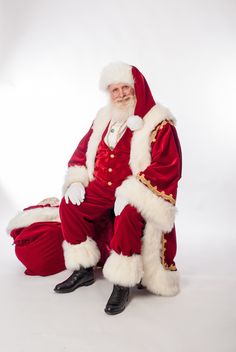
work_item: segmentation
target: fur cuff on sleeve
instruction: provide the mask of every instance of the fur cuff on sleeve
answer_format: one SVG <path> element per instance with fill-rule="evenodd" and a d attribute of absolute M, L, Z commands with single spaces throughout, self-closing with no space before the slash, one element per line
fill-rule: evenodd
<path fill-rule="evenodd" d="M 76 182 L 80 182 L 85 186 L 83 187 L 87 187 L 89 182 L 89 178 L 87 168 L 84 166 L 79 166 L 75 165 L 77 166 L 72 166 L 68 167 L 67 174 L 66 172 L 64 183 L 62 188 L 62 192 L 63 196 L 64 196 L 67 189 L 72 183 Z"/>
<path fill-rule="evenodd" d="M 116 197 L 120 197 L 125 199 L 132 205 L 136 207 L 146 221 L 149 221 L 153 223 L 161 230 L 167 233 L 171 231 L 174 225 L 175 220 L 175 216 L 177 212 L 177 207 L 160 197 L 150 191 L 144 184 L 139 181 L 132 175 L 122 182 L 122 184 L 117 188 L 115 193 Z"/>

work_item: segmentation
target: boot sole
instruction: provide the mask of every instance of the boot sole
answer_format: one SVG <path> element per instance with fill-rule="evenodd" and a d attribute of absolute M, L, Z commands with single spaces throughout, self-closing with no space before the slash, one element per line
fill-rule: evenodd
<path fill-rule="evenodd" d="M 120 313 L 124 311 L 126 307 L 125 305 L 122 309 L 123 310 L 115 311 L 111 311 L 103 310 L 109 315 L 115 315 Z"/>
<path fill-rule="evenodd" d="M 72 292 L 78 288 L 83 286 L 87 286 L 91 285 L 95 282 L 94 278 L 93 280 L 87 281 L 83 283 L 78 284 L 74 286 L 71 288 L 59 290 L 55 290 L 55 289 L 53 290 L 57 293 L 67 293 Z"/>
<path fill-rule="evenodd" d="M 107 311 L 105 307 L 104 311 L 109 315 L 115 315 L 120 313 L 124 311 L 128 303 L 129 299 L 128 297 L 124 306 L 121 310 L 115 311 L 116 310 L 112 311 Z"/>

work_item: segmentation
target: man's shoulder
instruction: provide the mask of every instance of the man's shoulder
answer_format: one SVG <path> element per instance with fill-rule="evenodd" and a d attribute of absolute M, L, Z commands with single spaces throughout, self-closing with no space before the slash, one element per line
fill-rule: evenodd
<path fill-rule="evenodd" d="M 158 101 L 148 112 L 144 117 L 145 123 L 145 128 L 150 130 L 152 132 L 157 129 L 157 130 L 161 130 L 165 125 L 171 124 L 176 125 L 177 121 L 171 110 L 166 106 L 162 104 Z"/>
<path fill-rule="evenodd" d="M 96 114 L 92 124 L 93 128 L 94 129 L 98 127 L 98 126 L 102 126 L 101 127 L 105 125 L 109 122 L 110 118 L 110 108 L 108 104 L 107 104 L 98 109 L 98 110 Z"/>
<path fill-rule="evenodd" d="M 157 137 L 160 133 L 163 134 L 167 133 L 175 129 L 176 123 L 175 119 L 169 118 L 165 118 L 160 122 L 158 123 L 152 131 L 150 135 L 150 142 L 155 142 L 157 138 Z"/>

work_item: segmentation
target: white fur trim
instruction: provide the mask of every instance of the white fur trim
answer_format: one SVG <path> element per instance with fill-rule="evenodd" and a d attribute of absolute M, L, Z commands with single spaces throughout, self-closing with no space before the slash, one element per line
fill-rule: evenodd
<path fill-rule="evenodd" d="M 151 223 L 147 223 L 145 227 L 144 232 L 142 239 L 142 257 L 144 270 L 144 274 L 142 280 L 142 284 L 152 293 L 164 296 L 172 296 L 177 294 L 180 290 L 180 277 L 178 271 L 173 271 L 165 269 L 162 264 L 160 260 L 161 253 L 162 247 L 161 243 L 162 235 L 162 231 L 157 228 Z"/>
<path fill-rule="evenodd" d="M 101 73 L 99 84 L 100 89 L 102 90 L 106 90 L 109 85 L 112 84 L 122 83 L 126 83 L 134 87 L 134 81 L 132 73 L 132 66 L 126 63 L 122 62 L 113 62 L 104 67 Z"/>
<path fill-rule="evenodd" d="M 133 136 L 131 142 L 131 147 L 130 158 L 129 162 L 133 175 L 135 175 L 141 171 L 145 170 L 147 166 L 149 166 L 151 162 L 150 141 L 150 136 L 151 132 L 155 129 L 155 127 L 165 119 L 170 119 L 176 126 L 176 119 L 172 114 L 169 109 L 158 103 L 151 108 L 148 113 L 144 116 L 143 121 L 144 122 L 143 126 L 140 130 L 134 131 Z"/>
<path fill-rule="evenodd" d="M 11 222 L 8 223 L 6 231 L 9 233 L 14 229 L 26 227 L 30 225 L 35 222 L 54 221 L 58 221 L 59 215 L 59 208 L 57 207 L 38 207 L 40 208 L 35 208 L 18 212 L 16 216 L 9 221 Z"/>
<path fill-rule="evenodd" d="M 93 123 L 93 132 L 91 136 L 90 137 L 87 148 L 86 157 L 86 165 L 87 167 L 89 180 L 92 181 L 94 178 L 94 168 L 95 160 L 97 149 L 102 137 L 102 135 L 106 127 L 110 120 L 110 116 L 109 111 L 110 108 L 109 105 L 105 105 L 107 106 L 102 107 L 97 113 Z"/>
<path fill-rule="evenodd" d="M 64 252 L 65 265 L 67 269 L 72 270 L 79 270 L 81 265 L 82 266 L 86 268 L 93 266 L 97 264 L 100 259 L 101 254 L 100 253 L 99 249 L 96 242 L 90 237 L 88 236 L 86 240 L 87 241 L 82 242 L 79 244 L 71 244 L 65 240 L 64 240 L 62 244 Z"/>
<path fill-rule="evenodd" d="M 84 166 L 79 166 L 75 165 L 77 166 L 72 166 L 68 167 L 67 172 L 65 176 L 64 183 L 62 188 L 62 192 L 63 196 L 64 196 L 67 189 L 72 183 L 77 182 L 81 182 L 86 188 L 89 182 L 89 181 L 87 168 Z"/>
<path fill-rule="evenodd" d="M 112 283 L 130 287 L 134 286 L 139 283 L 143 275 L 143 268 L 141 255 L 135 254 L 131 256 L 126 256 L 122 254 L 119 254 L 112 250 L 104 265 L 103 270 L 103 274 L 105 278 L 112 282 Z"/>
<path fill-rule="evenodd" d="M 136 115 L 131 115 L 133 116 L 129 116 L 129 118 L 127 120 L 127 127 L 131 129 L 131 131 L 135 131 L 141 129 L 143 127 L 144 123 L 143 119 L 140 116 Z"/>
<path fill-rule="evenodd" d="M 142 284 L 147 287 L 149 291 L 155 294 L 163 296 L 173 296 L 177 295 L 180 291 L 180 276 L 178 271 L 177 270 L 175 271 L 167 270 L 162 267 L 155 273 L 157 274 L 153 276 L 150 281 L 148 281 L 142 280 Z M 147 275 L 148 270 L 147 268 L 146 273 Z"/>
<path fill-rule="evenodd" d="M 161 230 L 165 232 L 170 232 L 174 226 L 175 216 L 177 209 L 174 205 L 153 193 L 150 189 L 139 181 L 133 176 L 129 176 L 123 182 L 116 190 L 115 195 L 116 197 L 120 197 L 126 199 L 129 203 L 137 208 L 142 215 L 146 221 L 149 221 L 153 223 Z"/>

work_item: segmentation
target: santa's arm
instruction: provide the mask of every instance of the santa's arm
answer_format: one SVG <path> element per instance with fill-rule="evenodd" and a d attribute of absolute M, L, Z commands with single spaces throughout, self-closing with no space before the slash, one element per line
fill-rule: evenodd
<path fill-rule="evenodd" d="M 151 140 L 151 153 L 152 159 L 150 164 L 146 169 L 139 172 L 136 176 L 129 176 L 116 190 L 116 197 L 120 197 L 125 199 L 132 205 L 138 209 L 146 220 L 153 222 L 164 232 L 170 232 L 174 225 L 176 211 L 177 211 L 175 204 L 178 184 L 178 180 L 181 178 L 182 166 L 182 157 L 181 148 L 176 129 L 172 122 L 164 120 L 157 126 L 150 136 Z"/>
<path fill-rule="evenodd" d="M 92 123 L 88 131 L 85 135 L 81 140 L 78 145 L 71 157 L 68 163 L 68 168 L 64 179 L 64 183 L 62 188 L 62 192 L 63 196 L 64 196 L 67 189 L 72 183 L 77 182 L 81 182 L 86 188 L 89 182 L 89 178 L 87 169 L 86 164 L 86 154 L 89 140 L 91 135 L 93 131 L 93 123 Z"/>

